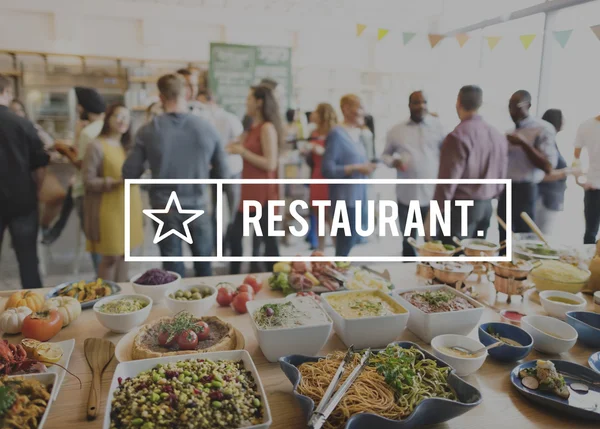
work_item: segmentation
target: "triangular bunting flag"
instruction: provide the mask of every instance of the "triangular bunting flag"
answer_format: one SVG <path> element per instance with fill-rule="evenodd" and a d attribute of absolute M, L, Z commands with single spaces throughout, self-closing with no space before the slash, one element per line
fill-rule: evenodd
<path fill-rule="evenodd" d="M 590 27 L 590 28 L 594 33 L 599 40 L 600 40 L 600 23 L 599 25 L 595 25 Z"/>
<path fill-rule="evenodd" d="M 433 48 L 435 48 L 436 45 L 443 40 L 445 36 L 444 35 L 436 34 L 428 34 L 428 38 L 431 46 Z"/>
<path fill-rule="evenodd" d="M 564 49 L 571 35 L 573 30 L 564 30 L 562 31 L 554 31 L 553 33 L 556 40 L 561 46 Z"/>
<path fill-rule="evenodd" d="M 500 36 L 488 36 L 484 38 L 486 39 L 490 50 L 493 50 L 498 44 L 502 37 Z"/>
<path fill-rule="evenodd" d="M 534 34 L 528 34 L 526 35 L 522 35 L 520 36 L 520 40 L 525 50 L 527 50 L 535 38 L 537 36 Z"/>
<path fill-rule="evenodd" d="M 357 37 L 360 37 L 364 31 L 367 27 L 366 25 L 362 24 L 356 24 L 356 33 Z"/>
<path fill-rule="evenodd" d="M 461 34 L 457 34 L 455 37 L 458 42 L 460 47 L 462 48 L 466 43 L 468 41 L 470 37 L 469 35 L 464 33 L 459 33 Z"/>
<path fill-rule="evenodd" d="M 388 34 L 389 30 L 387 29 L 379 28 L 378 31 L 378 38 L 379 42 L 381 40 Z"/>
<path fill-rule="evenodd" d="M 416 33 L 412 32 L 403 32 L 403 44 L 406 46 L 416 35 Z"/>

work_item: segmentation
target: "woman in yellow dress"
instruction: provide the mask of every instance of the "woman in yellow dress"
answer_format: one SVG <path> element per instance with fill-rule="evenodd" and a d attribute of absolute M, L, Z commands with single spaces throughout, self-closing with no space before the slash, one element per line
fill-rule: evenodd
<path fill-rule="evenodd" d="M 82 172 L 85 190 L 84 203 L 84 229 L 87 239 L 87 251 L 102 255 L 98 270 L 98 277 L 108 280 L 125 281 L 129 278 L 124 260 L 125 246 L 124 201 L 125 193 L 121 170 L 127 154 L 131 139 L 129 110 L 123 104 L 116 104 L 109 107 L 105 115 L 104 124 L 100 134 L 96 140 L 87 147 L 83 162 Z M 143 239 L 142 204 L 139 186 L 133 185 L 130 189 L 130 250 L 142 245 Z"/>

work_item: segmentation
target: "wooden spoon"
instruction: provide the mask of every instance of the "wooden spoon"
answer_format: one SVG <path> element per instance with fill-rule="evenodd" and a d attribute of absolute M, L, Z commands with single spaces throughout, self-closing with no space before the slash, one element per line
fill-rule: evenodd
<path fill-rule="evenodd" d="M 542 232 L 537 225 L 526 212 L 521 212 L 520 216 L 531 229 L 540 239 L 542 241 L 547 245 L 550 246 L 547 240 Z"/>
<path fill-rule="evenodd" d="M 112 359 L 115 353 L 115 347 L 113 343 L 107 340 L 96 338 L 87 338 L 84 343 L 84 353 L 88 364 L 92 371 L 92 383 L 88 400 L 87 413 L 88 420 L 94 420 L 97 416 L 98 409 L 100 405 L 101 391 L 101 386 L 102 374 Z"/>

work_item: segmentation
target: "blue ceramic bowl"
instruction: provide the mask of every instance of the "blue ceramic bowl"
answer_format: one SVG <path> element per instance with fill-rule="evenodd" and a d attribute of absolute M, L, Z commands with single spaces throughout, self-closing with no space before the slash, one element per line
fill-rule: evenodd
<path fill-rule="evenodd" d="M 498 341 L 488 332 L 491 331 L 501 336 L 515 341 L 523 346 L 520 347 L 505 344 L 489 350 L 488 353 L 490 357 L 499 361 L 508 362 L 514 362 L 525 358 L 531 352 L 533 345 L 533 338 L 523 329 L 512 324 L 496 322 L 484 323 L 479 326 L 478 333 L 479 341 L 486 346 Z"/>
<path fill-rule="evenodd" d="M 578 335 L 578 339 L 588 346 L 594 348 L 600 348 L 600 314 L 592 312 L 582 311 L 571 311 L 566 313 L 566 322 L 576 329 Z"/>
<path fill-rule="evenodd" d="M 351 416 L 344 429 L 362 429 L 366 428 L 387 429 L 406 429 L 419 428 L 425 425 L 435 424 L 447 421 L 463 414 L 481 403 L 482 395 L 476 388 L 467 383 L 456 375 L 453 369 L 448 378 L 448 382 L 457 395 L 458 401 L 441 398 L 428 398 L 420 402 L 405 420 L 393 420 L 370 413 L 361 413 Z M 297 367 L 306 362 L 315 362 L 322 358 L 297 355 L 290 355 L 279 359 L 281 369 L 293 385 L 294 393 L 299 402 L 304 415 L 308 421 L 315 407 L 313 400 L 296 392 L 301 377 Z M 413 347 L 420 350 L 428 359 L 435 360 L 440 368 L 450 366 L 412 342 L 397 342 L 391 344 L 406 348 Z"/>
<path fill-rule="evenodd" d="M 595 371 L 596 373 L 600 374 L 600 352 L 595 352 L 597 353 L 592 354 L 588 360 L 588 363 L 591 369 Z"/>

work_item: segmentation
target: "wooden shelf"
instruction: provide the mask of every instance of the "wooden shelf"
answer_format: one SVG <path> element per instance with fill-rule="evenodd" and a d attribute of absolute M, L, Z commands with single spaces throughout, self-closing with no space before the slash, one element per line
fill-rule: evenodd
<path fill-rule="evenodd" d="M 21 72 L 17 70 L 0 70 L 0 74 L 7 76 L 19 77 L 21 76 Z"/>
<path fill-rule="evenodd" d="M 149 83 L 154 84 L 158 81 L 159 77 L 151 76 L 131 76 L 127 79 L 129 83 Z"/>

